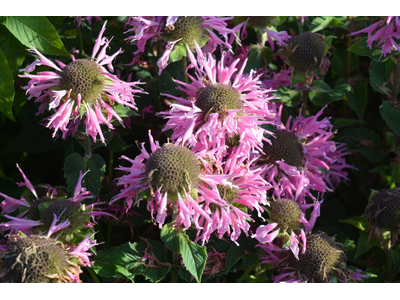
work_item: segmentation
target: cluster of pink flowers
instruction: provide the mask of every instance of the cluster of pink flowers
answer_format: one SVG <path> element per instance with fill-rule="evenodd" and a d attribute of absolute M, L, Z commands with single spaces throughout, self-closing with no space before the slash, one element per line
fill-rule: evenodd
<path fill-rule="evenodd" d="M 157 62 L 159 75 L 171 61 L 171 54 L 178 46 L 185 50 L 188 59 L 185 72 L 186 81 L 174 80 L 182 96 L 160 93 L 170 105 L 170 109 L 156 114 L 166 121 L 163 131 L 172 131 L 169 142 L 161 146 L 149 132 L 150 151 L 146 150 L 144 141 L 140 146 L 141 153 L 134 159 L 122 155 L 123 162 L 117 169 L 125 174 L 114 180 L 120 190 L 111 201 L 125 200 L 126 210 L 133 209 L 133 204 L 146 201 L 153 220 L 161 228 L 170 221 L 179 231 L 194 228 L 197 232 L 195 242 L 207 243 L 213 233 L 221 239 L 226 235 L 236 244 L 242 234 L 257 240 L 266 254 L 262 262 L 277 264 L 290 251 L 297 260 L 306 249 L 307 235 L 311 232 L 320 213 L 325 192 L 331 191 L 342 181 L 347 181 L 346 169 L 351 168 L 344 158 L 348 153 L 344 144 L 333 142 L 334 129 L 328 118 L 321 118 L 323 108 L 316 115 L 291 117 L 284 122 L 282 118 L 283 105 L 274 94 L 278 86 L 290 86 L 292 67 L 284 68 L 279 72 L 255 71 L 245 72 L 247 58 L 234 56 L 232 44 L 245 36 L 247 21 L 232 26 L 232 17 L 173 17 L 130 17 L 125 21 L 127 40 L 137 46 L 134 60 L 145 51 L 146 42 L 159 41 L 163 50 Z M 124 82 L 114 73 L 113 61 L 122 49 L 110 56 L 105 53 L 111 41 L 103 36 L 106 29 L 105 21 L 94 46 L 91 58 L 74 59 L 67 65 L 57 60 L 52 62 L 34 48 L 30 50 L 40 58 L 22 70 L 29 81 L 24 88 L 29 97 L 40 103 L 39 114 L 47 109 L 54 112 L 46 121 L 46 126 L 54 129 L 53 138 L 60 129 L 64 138 L 77 131 L 82 119 L 85 126 L 85 134 L 96 142 L 98 136 L 102 143 L 106 143 L 101 124 L 114 131 L 112 121 L 117 119 L 123 127 L 125 123 L 113 107 L 116 103 L 136 110 L 134 95 L 144 92 L 136 86 L 142 82 Z M 4 216 L 10 220 L 0 225 L 2 232 L 32 234 L 40 232 L 50 237 L 71 225 L 71 220 L 59 221 L 61 216 L 55 214 L 52 224 L 44 229 L 42 220 L 28 218 L 28 213 L 33 206 L 26 198 L 16 199 L 0 193 L 5 199 L 1 204 Z M 298 206 L 299 216 L 288 228 L 265 216 L 272 202 L 282 199 Z M 379 22 L 362 31 L 369 33 L 368 46 L 378 39 L 394 47 L 393 37 L 397 37 L 398 17 L 388 19 L 388 25 L 371 37 L 371 32 L 379 26 Z M 88 236 L 70 252 L 90 265 L 87 250 L 97 243 Z M 283 45 L 290 37 L 286 31 L 277 32 L 265 26 L 264 31 L 273 50 L 274 44 Z M 92 195 L 81 186 L 83 175 L 81 171 L 73 197 L 65 199 L 78 204 Z M 88 214 L 93 218 L 110 214 L 93 209 L 97 202 L 83 207 L 83 214 Z M 26 185 L 36 202 L 40 200 L 34 188 L 20 169 Z M 251 232 L 252 212 L 265 223 Z M 31 75 L 37 66 L 47 66 L 56 71 L 41 71 Z M 186 22 L 192 22 L 190 32 L 179 27 Z M 141 114 L 154 113 L 153 106 L 148 106 Z M 49 198 L 56 196 L 57 189 L 48 191 Z M 310 218 L 306 218 L 307 209 L 312 209 Z M 18 209 L 22 210 L 17 216 L 10 216 Z M 390 49 L 385 48 L 383 54 L 390 53 Z"/>
<path fill-rule="evenodd" d="M 393 49 L 400 52 L 400 46 L 396 40 L 400 39 L 400 16 L 388 16 L 359 31 L 353 32 L 349 35 L 355 35 L 363 33 L 367 33 L 368 35 L 367 41 L 366 41 L 369 48 L 372 49 L 373 43 L 378 42 L 375 46 L 382 46 L 382 54 L 385 58 L 386 55 L 391 53 Z"/>

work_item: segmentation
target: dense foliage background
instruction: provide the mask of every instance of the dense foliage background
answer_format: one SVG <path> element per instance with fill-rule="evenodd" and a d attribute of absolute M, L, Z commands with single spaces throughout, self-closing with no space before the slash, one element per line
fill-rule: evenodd
<path fill-rule="evenodd" d="M 137 143 L 148 142 L 148 129 L 161 144 L 167 141 L 170 133 L 161 131 L 166 121 L 155 114 L 169 109 L 161 92 L 179 96 L 180 92 L 172 79 L 184 80 L 181 59 L 171 63 L 158 75 L 157 61 L 160 55 L 156 48 L 162 45 L 148 43 L 138 63 L 130 64 L 137 46 L 125 40 L 127 27 L 120 17 L 101 16 L 101 21 L 92 18 L 91 24 L 84 20 L 79 28 L 74 17 L 51 16 L 47 17 L 0 17 L 0 116 L 1 120 L 0 143 L 0 193 L 19 199 L 25 188 L 15 186 L 22 180 L 17 164 L 33 184 L 46 183 L 73 191 L 76 185 L 79 168 L 91 169 L 83 185 L 106 204 L 119 192 L 113 180 L 125 174 L 115 168 L 122 164 L 121 155 L 133 158 L 141 153 Z M 374 235 L 367 243 L 369 232 L 364 231 L 370 226 L 363 215 L 372 191 L 398 187 L 400 180 L 400 165 L 398 155 L 400 128 L 400 111 L 397 106 L 398 90 L 399 50 L 382 56 L 382 46 L 367 47 L 367 34 L 349 35 L 383 19 L 378 17 L 282 17 L 275 29 L 286 32 L 293 37 L 309 30 L 322 35 L 329 48 L 327 58 L 330 62 L 328 69 L 312 81 L 307 100 L 307 116 L 315 115 L 326 105 L 321 118 L 328 116 L 337 131 L 333 140 L 347 144 L 350 154 L 344 157 L 355 168 L 347 169 L 349 181 L 340 183 L 332 192 L 325 193 L 320 215 L 312 231 L 324 231 L 344 246 L 348 267 L 361 270 L 369 276 L 364 282 L 399 282 L 400 248 L 399 243 L 389 246 L 390 232 L 384 230 L 382 243 Z M 100 208 L 116 215 L 116 219 L 102 216 L 94 226 L 97 243 L 92 268 L 84 267 L 80 279 L 84 282 L 272 282 L 275 269 L 273 265 L 261 264 L 255 240 L 243 236 L 238 240 L 240 247 L 228 239 L 219 239 L 213 235 L 204 248 L 189 243 L 186 239 L 194 240 L 194 233 L 189 228 L 184 235 L 169 231 L 174 240 L 186 245 L 194 254 L 215 251 L 225 254 L 223 264 L 217 258 L 201 268 L 197 263 L 190 272 L 179 263 L 173 245 L 160 238 L 160 229 L 153 223 L 144 201 L 127 212 L 123 209 L 123 200 L 110 205 L 104 204 Z M 104 128 L 107 145 L 98 142 L 92 146 L 91 160 L 83 162 L 85 152 L 84 137 L 77 134 L 64 140 L 60 137 L 52 138 L 51 131 L 41 123 L 46 113 L 38 116 L 38 104 L 30 100 L 22 88 L 27 84 L 27 78 L 19 78 L 20 70 L 35 61 L 35 56 L 25 50 L 33 45 L 50 59 L 68 63 L 74 50 L 90 55 L 103 24 L 107 20 L 106 37 L 113 37 L 108 53 L 115 53 L 120 47 L 124 51 L 112 62 L 121 80 L 144 82 L 141 86 L 146 93 L 134 98 L 139 112 L 120 110 L 119 114 L 131 122 L 125 129 L 116 122 L 112 124 L 117 128 L 112 133 Z M 253 28 L 247 28 L 248 36 L 242 40 L 243 49 L 234 43 L 234 51 L 245 49 L 248 60 L 245 71 L 268 69 L 279 73 L 286 63 L 277 54 L 282 48 L 276 45 L 274 50 Z M 304 92 L 295 85 L 304 81 L 300 74 L 293 74 L 291 86 L 277 86 L 276 96 L 284 103 L 283 118 L 299 116 Z M 151 246 L 152 265 L 141 260 Z M 262 221 L 254 214 L 255 227 Z M 143 110 L 151 104 L 154 111 Z M 6 222 L 5 217 L 0 216 L 0 222 Z M 165 225 L 163 230 L 172 230 Z M 232 20 L 230 26 L 236 26 Z"/>

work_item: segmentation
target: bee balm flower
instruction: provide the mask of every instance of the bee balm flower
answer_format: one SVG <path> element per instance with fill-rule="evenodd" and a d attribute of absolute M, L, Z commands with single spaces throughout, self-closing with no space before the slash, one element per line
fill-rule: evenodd
<path fill-rule="evenodd" d="M 110 130 L 115 129 L 111 123 L 114 117 L 124 126 L 123 120 L 112 107 L 114 103 L 123 105 L 133 109 L 137 109 L 134 100 L 134 94 L 143 92 L 135 86 L 138 82 L 126 83 L 113 74 L 112 60 L 123 51 L 120 49 L 110 57 L 105 53 L 110 41 L 106 38 L 103 38 L 106 22 L 105 22 L 94 46 L 91 59 L 76 59 L 72 57 L 73 61 L 66 65 L 56 59 L 56 65 L 33 47 L 32 51 L 40 57 L 26 68 L 19 70 L 26 72 L 19 77 L 31 78 L 28 85 L 23 87 L 30 95 L 28 99 L 36 98 L 36 102 L 40 102 L 39 113 L 43 113 L 46 107 L 50 110 L 55 110 L 54 114 L 48 118 L 46 127 L 54 129 L 53 138 L 59 129 L 63 132 L 63 139 L 70 130 L 74 132 L 81 119 L 85 118 L 86 134 L 91 136 L 95 142 L 98 135 L 104 144 L 105 140 L 100 124 L 105 124 Z M 38 72 L 36 75 L 30 74 L 36 67 L 42 65 L 55 69 L 55 72 L 51 71 Z"/>

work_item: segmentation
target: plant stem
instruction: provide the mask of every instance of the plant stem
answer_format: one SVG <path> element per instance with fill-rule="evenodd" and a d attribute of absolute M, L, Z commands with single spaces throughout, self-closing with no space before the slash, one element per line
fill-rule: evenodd
<path fill-rule="evenodd" d="M 93 269 L 89 267 L 85 268 L 87 269 L 93 279 L 95 283 L 100 283 L 100 282 L 97 276 L 93 270 L 91 270 Z"/>
<path fill-rule="evenodd" d="M 308 94 L 308 90 L 303 90 L 302 93 L 303 94 L 302 97 L 302 116 L 306 117 L 307 104 Z"/>
<path fill-rule="evenodd" d="M 254 264 L 246 269 L 242 276 L 238 279 L 237 283 L 240 283 L 244 281 L 252 270 L 260 263 L 256 262 L 258 263 Z"/>
<path fill-rule="evenodd" d="M 400 77 L 400 52 L 399 55 L 397 59 L 397 64 L 394 79 L 392 93 L 391 102 L 394 104 L 398 103 L 397 102 L 397 96 L 399 83 Z"/>
<path fill-rule="evenodd" d="M 178 283 L 178 274 L 174 272 L 172 272 L 172 283 Z M 178 253 L 173 252 L 173 265 L 179 264 L 178 263 Z"/>
<path fill-rule="evenodd" d="M 89 160 L 90 159 L 92 154 L 91 151 L 91 144 L 90 137 L 91 136 L 87 135 L 85 137 L 85 154 L 84 156 L 85 160 Z"/>

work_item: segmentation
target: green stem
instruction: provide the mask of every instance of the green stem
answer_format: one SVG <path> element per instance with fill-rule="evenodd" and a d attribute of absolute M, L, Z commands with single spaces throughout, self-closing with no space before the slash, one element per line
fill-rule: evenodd
<path fill-rule="evenodd" d="M 305 118 L 306 115 L 307 105 L 308 94 L 308 90 L 303 90 L 302 95 L 302 114 Z"/>
<path fill-rule="evenodd" d="M 87 134 L 85 137 L 85 157 L 84 155 L 85 160 L 89 160 L 90 159 L 92 154 L 91 151 L 91 143 L 90 136 Z"/>
<path fill-rule="evenodd" d="M 391 102 L 395 104 L 397 101 L 397 96 L 399 83 L 400 77 L 400 52 L 399 55 L 397 59 L 397 64 L 394 78 L 393 87 L 392 93 Z"/>
<path fill-rule="evenodd" d="M 187 58 L 188 57 L 184 56 L 182 58 L 182 70 L 185 84 L 186 83 L 190 82 L 188 80 L 188 78 L 186 73 L 187 65 Z"/>
<path fill-rule="evenodd" d="M 254 264 L 246 269 L 243 275 L 238 279 L 237 283 L 241 283 L 242 282 L 247 278 L 249 274 L 258 264 L 258 262 Z"/>
<path fill-rule="evenodd" d="M 174 272 L 172 272 L 172 283 L 178 283 L 178 274 Z M 173 252 L 173 265 L 177 265 L 178 263 L 178 253 Z"/>
<path fill-rule="evenodd" d="M 387 247 L 385 250 L 386 256 L 386 264 L 385 268 L 387 276 L 387 280 L 390 281 L 392 280 L 392 259 L 391 250 L 390 248 L 391 244 L 392 243 L 388 242 Z"/>
<path fill-rule="evenodd" d="M 100 281 L 95 273 L 92 269 L 93 268 L 88 267 L 85 269 L 87 269 L 93 279 L 95 283 L 100 283 Z"/>

